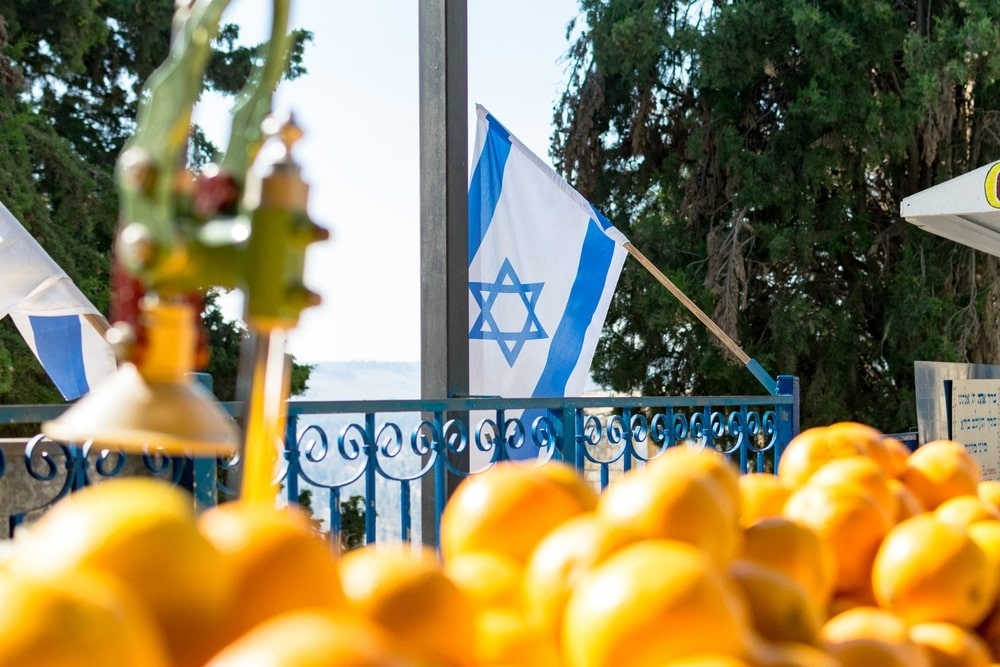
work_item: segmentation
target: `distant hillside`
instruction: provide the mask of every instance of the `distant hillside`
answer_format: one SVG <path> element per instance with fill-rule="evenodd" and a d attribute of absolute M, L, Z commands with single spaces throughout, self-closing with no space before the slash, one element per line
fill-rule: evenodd
<path fill-rule="evenodd" d="M 313 370 L 305 392 L 294 398 L 305 400 L 365 400 L 388 399 L 414 399 L 420 397 L 420 362 L 387 362 L 353 361 L 351 362 L 325 362 L 317 364 Z"/>
<path fill-rule="evenodd" d="M 304 400 L 365 400 L 388 399 L 420 399 L 420 362 L 389 362 L 353 361 L 348 362 L 324 362 L 316 364 L 305 392 L 294 398 Z M 588 393 L 602 390 L 596 383 L 590 382 L 584 390 Z"/>
<path fill-rule="evenodd" d="M 305 392 L 292 400 L 332 401 L 343 400 L 414 399 L 420 398 L 420 362 L 384 362 L 356 361 L 352 362 L 325 362 L 316 364 Z M 306 449 L 317 445 L 320 432 L 326 436 L 328 447 L 319 447 L 315 461 L 302 460 L 303 471 L 318 485 L 300 484 L 304 488 L 311 488 L 314 493 L 314 513 L 325 522 L 329 516 L 323 508 L 330 506 L 330 487 L 340 487 L 340 499 L 365 494 L 362 476 L 363 459 L 344 460 L 337 441 L 346 425 L 360 422 L 360 415 L 311 415 L 299 421 L 300 446 Z M 400 485 L 379 475 L 375 484 L 378 508 L 377 531 L 379 541 L 398 540 L 400 536 Z M 392 474 L 403 477 L 415 474 L 420 466 L 420 459 L 414 456 L 408 446 L 404 445 L 395 457 L 380 456 L 380 464 Z M 412 534 L 419 541 L 421 526 L 420 502 L 422 485 L 417 482 L 409 484 Z M 378 421 L 379 429 L 386 419 L 397 422 L 403 431 L 404 444 L 421 417 L 416 413 L 396 413 L 391 415 L 381 414 Z M 358 431 L 350 431 L 347 441 L 357 440 Z M 596 384 L 590 383 L 587 392 L 600 390 Z"/>

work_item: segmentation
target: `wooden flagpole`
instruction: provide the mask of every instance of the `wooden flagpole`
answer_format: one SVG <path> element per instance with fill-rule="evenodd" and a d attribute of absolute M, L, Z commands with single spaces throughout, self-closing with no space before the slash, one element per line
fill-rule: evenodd
<path fill-rule="evenodd" d="M 757 361 L 751 358 L 741 347 L 670 280 L 640 251 L 631 242 L 627 242 L 623 245 L 629 254 L 633 257 L 710 330 L 736 358 L 740 360 L 773 396 L 776 390 L 776 383 Z"/>

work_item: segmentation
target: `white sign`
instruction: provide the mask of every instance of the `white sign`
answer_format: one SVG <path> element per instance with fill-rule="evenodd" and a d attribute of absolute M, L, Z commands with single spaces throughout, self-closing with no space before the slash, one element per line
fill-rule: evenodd
<path fill-rule="evenodd" d="M 952 439 L 963 444 L 979 463 L 984 480 L 1000 480 L 1000 380 L 990 379 L 952 380 L 951 413 Z"/>

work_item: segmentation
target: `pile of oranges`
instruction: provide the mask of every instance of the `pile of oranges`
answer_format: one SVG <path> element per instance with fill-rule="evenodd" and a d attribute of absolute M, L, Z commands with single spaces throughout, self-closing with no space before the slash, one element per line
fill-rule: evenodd
<path fill-rule="evenodd" d="M 186 492 L 154 480 L 132 478 L 105 481 L 65 498 L 21 534 L 0 570 L 0 667 L 348 667 L 697 667 L 989 667 L 1000 658 L 1000 482 L 983 481 L 976 460 L 959 443 L 935 440 L 910 453 L 904 445 L 863 424 L 847 422 L 805 430 L 788 445 L 775 474 L 744 474 L 716 452 L 678 445 L 622 476 L 599 495 L 573 468 L 555 462 L 536 467 L 508 461 L 464 480 L 450 499 L 440 522 L 440 551 L 410 544 L 374 544 L 337 555 L 300 511 L 237 501 L 196 514 Z"/>

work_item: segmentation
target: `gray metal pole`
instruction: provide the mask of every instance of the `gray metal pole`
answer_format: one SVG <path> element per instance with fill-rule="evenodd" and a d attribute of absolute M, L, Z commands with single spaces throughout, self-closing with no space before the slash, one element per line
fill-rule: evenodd
<path fill-rule="evenodd" d="M 424 399 L 468 395 L 468 250 L 467 199 L 468 166 L 467 0 L 419 0 L 420 207 L 421 255 L 421 392 Z M 437 540 L 433 475 L 425 475 L 422 489 L 422 541 L 433 545 Z M 450 460 L 458 470 L 468 470 L 468 448 L 464 453 Z M 448 494 L 461 479 L 449 474 L 447 485 Z"/>

